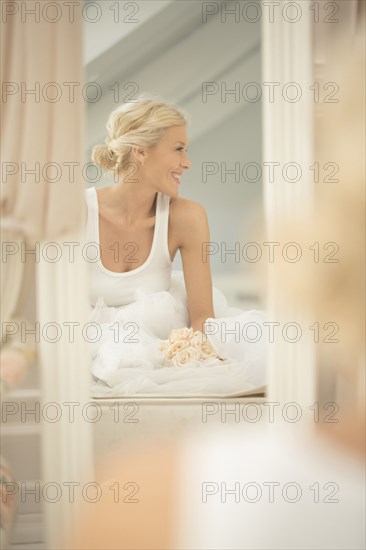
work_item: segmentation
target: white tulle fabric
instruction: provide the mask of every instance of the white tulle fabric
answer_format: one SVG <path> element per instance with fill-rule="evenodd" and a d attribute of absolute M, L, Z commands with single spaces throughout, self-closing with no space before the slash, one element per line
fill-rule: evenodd
<path fill-rule="evenodd" d="M 164 366 L 164 358 L 158 349 L 161 341 L 167 339 L 172 328 L 190 327 L 183 271 L 173 271 L 169 291 L 151 292 L 138 288 L 136 295 L 138 300 L 128 305 L 116 307 L 106 306 L 101 297 L 90 311 L 89 323 L 95 323 L 95 342 L 91 343 L 93 385 L 91 391 L 92 397 L 122 397 L 134 395 L 143 396 L 186 396 L 221 395 L 249 391 L 266 385 L 267 347 L 264 338 L 255 338 L 258 332 L 264 334 L 263 323 L 267 318 L 263 310 L 246 311 L 228 306 L 226 298 L 218 288 L 213 288 L 215 319 L 206 320 L 205 329 L 210 343 L 225 361 L 214 360 L 202 361 L 199 366 L 169 367 Z"/>

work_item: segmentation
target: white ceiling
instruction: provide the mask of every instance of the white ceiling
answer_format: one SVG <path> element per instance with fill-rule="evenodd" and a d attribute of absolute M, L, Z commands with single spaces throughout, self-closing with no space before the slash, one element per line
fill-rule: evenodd
<path fill-rule="evenodd" d="M 235 22 L 235 17 L 228 15 L 224 23 L 221 17 L 222 1 L 211 3 L 217 6 L 218 13 L 204 21 L 202 15 L 203 3 L 195 0 L 144 0 L 136 2 L 120 2 L 119 23 L 114 22 L 116 1 L 106 0 L 98 3 L 102 8 L 99 21 L 95 23 L 84 22 L 85 31 L 84 36 L 86 76 L 87 82 L 97 82 L 101 88 L 102 96 L 100 100 L 88 104 L 88 150 L 97 143 L 104 142 L 105 126 L 109 113 L 121 103 L 143 92 L 150 92 L 177 103 L 187 111 L 195 122 L 190 132 L 190 141 L 193 141 L 243 107 L 243 101 L 223 101 L 219 92 L 204 103 L 202 96 L 203 82 L 217 82 L 220 87 L 223 81 L 229 90 L 238 82 L 260 81 L 260 23 Z M 225 1 L 227 12 L 239 3 L 242 8 L 244 2 Z M 119 87 L 120 95 L 117 99 L 111 88 L 112 84 Z M 90 19 L 96 16 L 95 8 L 90 5 Z"/>

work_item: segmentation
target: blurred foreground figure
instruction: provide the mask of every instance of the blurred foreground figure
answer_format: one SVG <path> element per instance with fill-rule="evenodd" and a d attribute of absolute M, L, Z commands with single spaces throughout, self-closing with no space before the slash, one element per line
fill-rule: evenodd
<path fill-rule="evenodd" d="M 299 408 L 284 412 L 282 405 L 270 407 L 252 407 L 251 417 L 259 415 L 258 423 L 245 420 L 242 409 L 232 412 L 239 417 L 233 425 L 215 423 L 212 431 L 208 420 L 195 433 L 171 443 L 163 441 L 118 453 L 99 466 L 98 479 L 106 481 L 106 485 L 120 487 L 119 502 L 114 501 L 112 488 L 98 503 L 85 505 L 80 523 L 80 532 L 69 548 L 98 549 L 106 548 L 195 550 L 202 549 L 365 549 L 365 495 L 364 491 L 365 427 L 364 388 L 359 387 L 365 354 L 364 345 L 364 131 L 364 56 L 351 58 L 341 83 L 342 100 L 337 107 L 337 116 L 324 119 L 319 154 L 321 158 L 337 160 L 341 172 L 340 182 L 319 190 L 316 199 L 317 207 L 311 228 L 293 227 L 299 243 L 313 239 L 320 242 L 334 241 L 339 244 L 339 262 L 313 264 L 296 272 L 286 265 L 277 273 L 284 295 L 302 291 L 303 306 L 321 322 L 332 320 L 339 324 L 341 337 L 337 348 L 323 347 L 322 358 L 346 379 L 353 396 L 345 408 L 314 411 L 315 429 Z"/>

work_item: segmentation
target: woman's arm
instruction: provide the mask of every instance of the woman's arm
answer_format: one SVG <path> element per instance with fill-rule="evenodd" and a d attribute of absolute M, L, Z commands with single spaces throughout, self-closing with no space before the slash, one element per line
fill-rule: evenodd
<path fill-rule="evenodd" d="M 204 323 L 207 318 L 214 318 L 212 287 L 212 281 L 209 257 L 205 252 L 207 245 L 210 241 L 210 234 L 208 220 L 206 212 L 204 208 L 201 204 L 183 199 L 185 201 L 181 205 L 180 212 L 177 217 L 178 229 L 178 233 L 180 236 L 180 251 L 182 259 L 183 269 L 188 302 L 188 306 L 191 325 L 194 331 L 198 330 L 204 333 Z"/>

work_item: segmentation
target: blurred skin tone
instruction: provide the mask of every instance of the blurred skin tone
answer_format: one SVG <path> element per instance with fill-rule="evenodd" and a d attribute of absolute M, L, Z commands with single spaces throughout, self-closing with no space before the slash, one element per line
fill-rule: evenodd
<path fill-rule="evenodd" d="M 126 448 L 115 450 L 112 455 L 105 457 L 101 463 L 97 465 L 96 481 L 102 485 L 104 481 L 107 489 L 103 490 L 103 496 L 98 502 L 88 504 L 84 502 L 76 536 L 67 548 L 89 550 L 97 549 L 143 550 L 169 550 L 173 547 L 175 518 L 177 514 L 176 487 L 178 464 L 180 454 L 174 442 L 162 440 L 157 437 L 152 444 L 143 443 L 141 447 Z M 108 487 L 119 487 L 118 503 L 115 492 Z M 129 482 L 134 485 L 127 486 Z"/>

